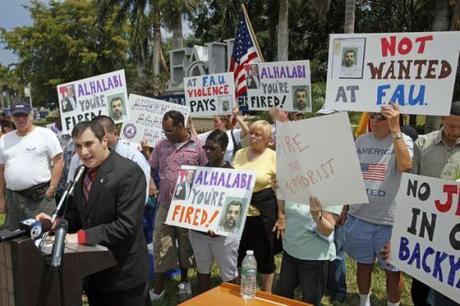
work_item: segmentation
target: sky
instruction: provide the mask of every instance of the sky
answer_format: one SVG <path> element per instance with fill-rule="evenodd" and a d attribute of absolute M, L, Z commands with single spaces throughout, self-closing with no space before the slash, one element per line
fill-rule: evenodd
<path fill-rule="evenodd" d="M 31 3 L 31 0 L 0 0 L 0 27 L 5 28 L 7 31 L 15 27 L 27 25 L 32 25 L 32 20 L 29 13 L 23 6 Z M 5 45 L 0 42 L 0 64 L 6 66 L 17 61 L 17 56 L 10 51 L 4 49 Z M 187 35 L 192 32 L 188 23 L 188 21 L 184 20 L 184 34 Z M 163 37 L 172 35 L 163 30 L 162 33 Z M 46 1 L 48 0 L 41 0 Z"/>
<path fill-rule="evenodd" d="M 28 4 L 32 1 L 28 0 L 0 0 L 0 27 L 4 28 L 8 30 L 18 26 L 31 25 L 32 23 L 29 13 L 23 6 Z M 0 44 L 0 63 L 5 66 L 6 66 L 17 61 L 17 57 L 9 50 L 4 50 L 4 44 Z"/>

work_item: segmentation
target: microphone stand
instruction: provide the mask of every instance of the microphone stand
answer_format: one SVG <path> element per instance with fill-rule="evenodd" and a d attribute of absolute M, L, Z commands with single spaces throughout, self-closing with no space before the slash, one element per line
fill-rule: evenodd
<path fill-rule="evenodd" d="M 78 180 L 73 180 L 68 183 L 66 188 L 62 195 L 58 204 L 54 211 L 54 212 L 51 218 L 51 223 L 52 225 L 55 221 L 57 217 L 59 211 L 63 205 L 67 197 L 72 194 L 75 187 L 75 185 Z M 38 247 L 41 252 L 45 242 L 48 237 L 50 231 L 44 233 Z"/>

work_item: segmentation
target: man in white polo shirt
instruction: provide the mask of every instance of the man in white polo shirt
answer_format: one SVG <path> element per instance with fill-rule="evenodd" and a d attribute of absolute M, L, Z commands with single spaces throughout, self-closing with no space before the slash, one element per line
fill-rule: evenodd
<path fill-rule="evenodd" d="M 19 102 L 11 106 L 12 121 L 18 129 L 9 132 L 0 139 L 0 213 L 6 212 L 6 225 L 10 228 L 17 228 L 21 220 L 34 217 L 40 212 L 51 214 L 56 205 L 54 198 L 62 173 L 64 165 L 61 146 L 56 136 L 51 130 L 33 125 L 31 109 L 28 103 Z"/>

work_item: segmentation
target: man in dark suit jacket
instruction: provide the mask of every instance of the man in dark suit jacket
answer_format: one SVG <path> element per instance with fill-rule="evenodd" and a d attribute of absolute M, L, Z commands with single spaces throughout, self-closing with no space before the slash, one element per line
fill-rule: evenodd
<path fill-rule="evenodd" d="M 140 167 L 133 162 L 120 156 L 115 152 L 109 150 L 104 129 L 98 122 L 91 122 L 85 121 L 77 124 L 72 131 L 72 135 L 77 152 L 85 167 L 85 172 L 76 184 L 73 197 L 69 198 L 68 211 L 64 217 L 69 222 L 69 232 L 77 232 L 78 243 L 91 245 L 98 244 L 105 246 L 111 251 L 118 264 L 112 267 L 90 276 L 85 282 L 85 287 L 90 305 L 143 306 L 147 295 L 148 267 L 147 250 L 142 227 L 142 219 L 144 210 L 146 185 L 145 176 Z M 87 182 L 91 182 L 90 188 Z"/>

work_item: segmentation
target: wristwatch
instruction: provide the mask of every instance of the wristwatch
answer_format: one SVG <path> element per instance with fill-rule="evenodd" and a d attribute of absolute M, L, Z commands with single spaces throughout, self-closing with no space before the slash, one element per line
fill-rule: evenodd
<path fill-rule="evenodd" d="M 402 137 L 402 133 L 400 132 L 392 132 L 391 135 L 392 135 L 392 139 L 401 139 Z"/>

